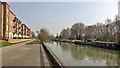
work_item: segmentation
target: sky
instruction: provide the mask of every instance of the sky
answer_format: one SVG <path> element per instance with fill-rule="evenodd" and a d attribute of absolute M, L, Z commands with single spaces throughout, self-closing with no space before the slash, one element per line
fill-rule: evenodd
<path fill-rule="evenodd" d="M 115 19 L 114 18 L 116 14 L 117 16 L 118 12 L 118 2 L 116 1 L 111 1 L 113 0 L 106 2 L 88 2 L 90 1 L 82 2 L 9 2 L 10 8 L 13 13 L 25 24 L 29 27 L 35 32 L 41 28 L 44 27 L 48 29 L 50 33 L 54 35 L 59 34 L 61 30 L 68 27 L 70 28 L 73 24 L 77 22 L 81 22 L 85 24 L 86 25 L 91 25 L 99 22 L 100 23 L 104 23 L 107 18 Z"/>

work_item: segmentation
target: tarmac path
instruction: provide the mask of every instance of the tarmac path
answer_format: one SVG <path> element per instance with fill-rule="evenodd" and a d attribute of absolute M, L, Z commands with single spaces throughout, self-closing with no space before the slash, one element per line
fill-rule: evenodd
<path fill-rule="evenodd" d="M 41 56 L 40 51 L 40 44 L 36 44 L 32 45 L 34 44 L 26 45 L 25 46 L 25 42 L 23 43 L 21 43 L 13 45 L 0 48 L 0 49 L 2 52 L 2 57 L 1 55 L 2 59 L 2 66 L 40 66 L 41 62 L 40 64 L 40 54 Z"/>

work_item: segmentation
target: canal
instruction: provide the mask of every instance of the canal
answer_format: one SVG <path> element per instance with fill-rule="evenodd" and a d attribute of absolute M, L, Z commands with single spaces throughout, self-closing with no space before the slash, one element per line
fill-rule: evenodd
<path fill-rule="evenodd" d="M 57 42 L 52 42 L 50 43 L 45 43 L 45 45 L 47 45 L 56 55 L 56 57 L 57 55 L 59 59 L 63 61 L 63 63 L 67 66 L 119 66 L 120 68 L 120 52 L 118 51 L 111 50 L 99 48 L 90 46 L 82 45 L 75 44 L 71 43 L 67 43 L 59 42 L 61 43 Z"/>

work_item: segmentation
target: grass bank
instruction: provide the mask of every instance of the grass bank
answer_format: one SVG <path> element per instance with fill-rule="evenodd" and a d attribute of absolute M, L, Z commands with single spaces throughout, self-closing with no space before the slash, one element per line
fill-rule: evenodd
<path fill-rule="evenodd" d="M 26 43 L 26 45 L 29 44 L 41 44 L 40 40 L 38 39 L 36 39 L 30 42 Z"/>
<path fill-rule="evenodd" d="M 6 41 L 0 41 L 0 47 L 3 47 L 12 45 L 25 42 L 30 41 L 28 40 L 26 41 L 25 41 L 14 43 L 10 43 Z"/>

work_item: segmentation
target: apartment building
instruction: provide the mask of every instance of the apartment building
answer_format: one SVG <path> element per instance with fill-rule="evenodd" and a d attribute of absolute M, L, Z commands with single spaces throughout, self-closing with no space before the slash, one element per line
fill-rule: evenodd
<path fill-rule="evenodd" d="M 20 39 L 31 39 L 32 37 L 32 33 L 30 27 L 29 29 L 27 25 L 26 27 L 25 23 L 24 25 L 21 20 L 17 18 L 15 14 L 10 10 L 10 6 L 5 2 L 0 2 L 0 39 L 7 40 L 7 41 L 15 39 L 19 40 Z"/>

